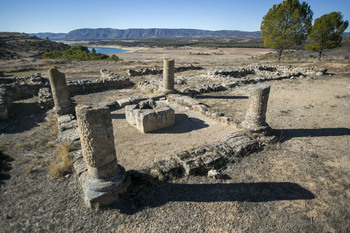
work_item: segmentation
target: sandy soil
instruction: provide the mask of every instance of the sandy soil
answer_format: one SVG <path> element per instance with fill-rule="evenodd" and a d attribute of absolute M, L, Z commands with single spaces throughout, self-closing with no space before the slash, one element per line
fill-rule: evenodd
<path fill-rule="evenodd" d="M 115 135 L 115 142 L 119 163 L 128 170 L 134 169 L 139 170 L 147 166 L 150 167 L 156 162 L 164 159 L 178 152 L 184 151 L 201 145 L 214 143 L 223 137 L 238 130 L 233 126 L 229 126 L 225 124 L 217 122 L 198 113 L 187 109 L 170 101 L 170 107 L 175 110 L 175 126 L 145 134 L 141 133 L 134 127 L 127 123 L 123 109 L 112 112 L 112 116 Z"/>
<path fill-rule="evenodd" d="M 122 199 L 121 203 L 108 209 L 94 211 L 86 209 L 81 198 L 81 187 L 74 175 L 69 174 L 57 180 L 52 179 L 48 174 L 48 166 L 55 158 L 55 137 L 51 135 L 53 122 L 50 113 L 37 109 L 34 98 L 15 102 L 12 111 L 14 115 L 0 135 L 2 147 L 1 161 L 2 167 L 0 183 L 0 232 L 63 232 L 71 231 L 88 232 L 271 232 L 350 232 L 350 226 L 350 90 L 349 64 L 346 60 L 337 63 L 332 62 L 312 65 L 327 66 L 334 75 L 313 78 L 297 79 L 270 82 L 271 90 L 267 114 L 267 121 L 274 130 L 274 134 L 280 138 L 279 142 L 247 157 L 238 160 L 221 171 L 226 176 L 226 180 L 216 180 L 206 177 L 188 177 L 134 191 Z M 192 139 L 200 134 L 210 134 L 210 140 L 230 130 L 193 114 L 184 119 L 191 122 L 193 127 L 185 130 L 185 134 L 171 132 L 155 133 L 151 135 L 156 141 L 152 143 L 143 143 L 141 134 L 124 122 L 122 112 L 115 111 L 113 115 L 119 162 L 128 168 L 132 168 L 129 156 L 123 157 L 134 144 L 134 151 L 130 156 L 151 155 L 152 159 L 164 157 L 176 145 L 187 147 L 202 140 Z M 249 89 L 249 85 L 219 93 L 210 93 L 197 97 L 212 108 L 234 118 L 238 121 L 244 117 Z M 83 68 L 81 77 L 87 74 L 85 70 L 97 72 L 103 65 L 121 71 L 126 67 L 150 66 L 152 61 L 144 63 L 137 60 L 130 60 L 122 64 L 114 63 L 74 63 L 62 64 L 62 70 L 69 71 L 72 78 Z M 77 103 L 90 103 L 139 94 L 133 89 L 126 89 L 73 97 Z M 215 62 L 214 56 L 203 56 L 203 64 L 198 60 L 199 64 L 207 67 L 225 64 L 226 58 Z M 140 143 L 122 142 L 120 135 L 134 132 Z M 191 135 L 192 143 L 187 144 L 172 140 L 173 136 L 182 139 L 184 134 Z M 154 156 L 149 152 L 153 145 L 156 152 Z M 143 166 L 143 162 L 135 161 L 135 166 Z M 200 55 L 195 55 L 188 61 L 194 61 Z M 184 51 L 173 51 L 175 55 Z M 119 147 L 124 143 L 131 146 Z"/>

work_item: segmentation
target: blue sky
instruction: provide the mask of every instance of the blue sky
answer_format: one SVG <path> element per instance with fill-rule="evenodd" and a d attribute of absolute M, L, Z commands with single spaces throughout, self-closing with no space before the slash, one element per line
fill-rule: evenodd
<path fill-rule="evenodd" d="M 68 32 L 75 29 L 84 28 L 114 28 L 118 29 L 137 28 L 188 28 L 212 30 L 234 30 L 255 31 L 260 30 L 260 24 L 263 17 L 274 4 L 282 3 L 282 0 L 211 0 L 98 0 L 0 0 L 0 31 L 7 31 L 33 33 L 40 32 Z M 339 11 L 343 13 L 344 19 L 350 21 L 350 0 L 309 0 L 307 1 L 314 13 L 314 19 L 328 13 L 335 11 Z M 350 28 L 345 31 L 349 32 Z"/>

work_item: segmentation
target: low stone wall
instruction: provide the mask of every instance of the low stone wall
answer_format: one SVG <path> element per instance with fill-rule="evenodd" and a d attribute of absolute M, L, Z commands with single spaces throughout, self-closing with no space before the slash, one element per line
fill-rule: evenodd
<path fill-rule="evenodd" d="M 32 97 L 38 95 L 41 88 L 50 88 L 49 81 L 46 79 L 41 77 L 41 73 L 36 73 L 30 76 L 20 76 L 12 78 L 0 78 L 0 88 L 6 88 L 9 97 L 14 101 Z M 102 78 L 94 80 L 78 80 L 68 81 L 67 84 L 69 91 L 71 95 L 92 93 L 114 89 L 118 89 L 125 88 L 132 85 L 129 78 L 125 77 L 121 77 L 112 73 L 109 75 L 103 75 Z"/>
<path fill-rule="evenodd" d="M 7 92 L 7 89 L 3 87 L 0 87 L 0 120 L 4 120 L 8 119 L 9 115 L 9 108 L 10 108 L 12 104 L 12 100 L 9 96 Z"/>
<path fill-rule="evenodd" d="M 163 74 L 163 69 L 155 68 L 142 68 L 138 70 L 131 69 L 127 70 L 127 74 L 130 76 L 134 76 L 151 75 L 158 75 Z M 190 65 L 191 66 L 185 66 L 177 67 L 175 68 L 175 72 L 182 72 L 190 70 L 200 70 L 204 68 L 201 68 L 203 67 Z"/>
<path fill-rule="evenodd" d="M 237 68 L 234 70 L 215 70 L 208 72 L 208 77 L 213 78 L 240 78 L 245 77 L 249 75 L 252 75 L 264 77 L 269 77 L 273 79 L 280 77 L 289 77 L 289 78 L 293 76 L 297 77 L 301 76 L 313 76 L 317 75 L 318 76 L 325 75 L 328 70 L 324 68 L 312 67 L 304 67 L 282 66 L 260 65 L 254 65 L 254 64 L 244 68 Z"/>
<path fill-rule="evenodd" d="M 236 159 L 255 152 L 260 148 L 258 142 L 244 133 L 240 132 L 235 132 L 224 137 L 218 142 L 211 145 L 203 145 L 192 149 L 177 153 L 173 156 L 161 161 L 156 162 L 150 169 L 143 169 L 153 177 L 161 181 L 171 180 L 172 179 L 181 177 L 185 175 L 207 175 L 208 171 L 214 169 L 220 169 L 228 163 L 235 162 Z"/>
<path fill-rule="evenodd" d="M 38 93 L 39 102 L 38 102 L 40 107 L 46 109 L 50 109 L 54 107 L 54 103 L 51 91 L 50 90 L 48 87 L 43 87 L 45 88 L 41 88 Z"/>
<path fill-rule="evenodd" d="M 54 105 L 50 88 L 49 81 L 46 79 L 41 77 L 41 73 L 36 73 L 30 76 L 20 76 L 12 78 L 0 78 L 0 119 L 7 119 L 9 110 L 13 101 L 29 98 L 38 95 L 40 108 L 51 109 Z M 85 94 L 99 92 L 114 89 L 119 89 L 128 87 L 132 85 L 129 78 L 118 76 L 106 70 L 101 70 L 101 76 L 102 78 L 91 81 L 92 80 L 76 80 L 67 82 L 68 89 L 71 95 L 80 94 Z"/>
<path fill-rule="evenodd" d="M 97 79 L 92 81 L 90 80 L 78 80 L 68 81 L 67 84 L 69 91 L 71 95 L 80 94 L 84 94 L 98 92 L 110 90 L 115 89 L 120 89 L 128 87 L 132 85 L 132 84 L 129 79 L 130 78 L 125 77 L 113 76 L 112 77 L 104 78 Z"/>
<path fill-rule="evenodd" d="M 251 65 L 246 68 L 238 68 L 234 70 L 213 70 L 208 72 L 208 74 L 195 77 L 175 77 L 175 84 L 177 84 L 177 91 L 185 95 L 194 96 L 198 94 L 223 91 L 248 84 L 253 84 L 277 80 L 300 78 L 304 78 L 308 76 L 319 76 L 327 74 L 327 69 L 323 68 L 311 67 L 303 68 L 305 67 L 280 66 L 259 65 Z M 162 80 L 152 77 L 147 80 L 136 84 L 137 88 L 143 91 L 157 93 L 162 89 Z M 190 86 L 191 80 L 195 80 L 195 84 Z M 207 84 L 200 84 L 205 83 Z"/>
<path fill-rule="evenodd" d="M 220 169 L 228 163 L 235 162 L 237 158 L 253 153 L 260 149 L 261 145 L 256 139 L 254 139 L 243 132 L 235 132 L 224 137 L 218 142 L 208 145 L 204 145 L 177 153 L 166 159 L 155 163 L 150 167 L 143 168 L 141 172 L 151 176 L 154 179 L 162 181 L 174 179 L 184 176 L 195 175 L 207 175 L 207 172 L 212 169 Z M 59 142 L 70 146 L 73 149 L 68 153 L 73 162 L 73 168 L 78 177 L 80 182 L 83 183 L 88 169 L 83 159 L 77 121 L 74 115 L 68 115 L 58 116 L 58 124 L 59 132 L 57 137 Z"/>
<path fill-rule="evenodd" d="M 168 99 L 173 101 L 190 109 L 194 111 L 196 111 L 203 115 L 222 123 L 231 124 L 237 126 L 238 124 L 234 122 L 232 117 L 227 117 L 225 116 L 221 113 L 214 111 L 213 111 L 206 105 L 200 102 L 199 101 L 188 96 L 183 95 L 179 94 L 171 94 L 167 96 Z"/>
<path fill-rule="evenodd" d="M 44 87 L 48 87 L 49 83 L 47 79 L 42 78 L 40 73 L 36 73 L 31 76 L 20 76 L 9 79 L 10 78 L 4 78 L 0 79 L 0 87 L 8 89 L 7 90 L 7 92 L 9 96 L 13 101 L 32 97 L 38 94 L 39 90 L 40 89 Z"/>

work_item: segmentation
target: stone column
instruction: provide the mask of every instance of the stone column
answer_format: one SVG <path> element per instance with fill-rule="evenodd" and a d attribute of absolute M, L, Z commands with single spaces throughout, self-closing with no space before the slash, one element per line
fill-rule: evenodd
<path fill-rule="evenodd" d="M 250 93 L 249 101 L 249 105 L 246 114 L 245 119 L 242 123 L 243 127 L 250 131 L 257 132 L 261 132 L 265 131 L 270 128 L 266 122 L 266 113 L 270 90 L 270 86 L 265 87 L 267 86 L 258 85 L 253 88 Z"/>
<path fill-rule="evenodd" d="M 163 72 L 163 93 L 166 94 L 172 93 L 175 91 L 174 86 L 174 59 L 164 59 Z"/>
<path fill-rule="evenodd" d="M 117 158 L 114 143 L 113 129 L 110 111 L 108 107 L 80 106 L 82 105 L 76 107 L 76 113 L 80 136 L 83 157 L 88 169 L 87 176 L 83 182 L 84 191 L 86 204 L 90 207 L 92 207 L 96 204 L 103 205 L 108 205 L 118 200 L 119 199 L 118 195 L 126 190 L 127 185 L 125 171 L 117 162 Z"/>
<path fill-rule="evenodd" d="M 72 105 L 66 81 L 65 74 L 58 71 L 57 67 L 53 66 L 49 71 L 49 78 L 51 89 L 52 94 L 55 106 L 54 108 L 57 114 L 59 115 L 63 115 L 71 112 L 72 110 Z"/>

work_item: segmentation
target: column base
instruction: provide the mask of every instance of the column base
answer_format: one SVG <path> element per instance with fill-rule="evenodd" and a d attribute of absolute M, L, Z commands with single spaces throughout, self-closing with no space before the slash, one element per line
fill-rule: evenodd
<path fill-rule="evenodd" d="M 240 126 L 250 132 L 257 133 L 266 134 L 270 134 L 272 132 L 272 128 L 266 123 L 262 125 L 258 125 L 252 124 L 246 121 L 243 121 Z"/>
<path fill-rule="evenodd" d="M 54 110 L 58 116 L 60 116 L 68 114 L 74 114 L 75 112 L 75 106 L 73 105 L 66 107 L 59 107 L 55 106 L 54 109 Z"/>
<path fill-rule="evenodd" d="M 125 169 L 119 165 L 119 172 L 114 176 L 108 179 L 94 179 L 87 177 L 86 178 L 82 185 L 84 194 L 84 200 L 86 204 L 89 208 L 93 208 L 101 206 L 107 206 L 118 201 L 119 199 L 119 195 L 126 192 L 128 187 L 131 183 L 130 177 L 126 176 Z"/>
<path fill-rule="evenodd" d="M 176 90 L 174 89 L 164 89 L 163 88 L 162 93 L 166 95 L 168 94 L 172 94 L 176 92 Z"/>

